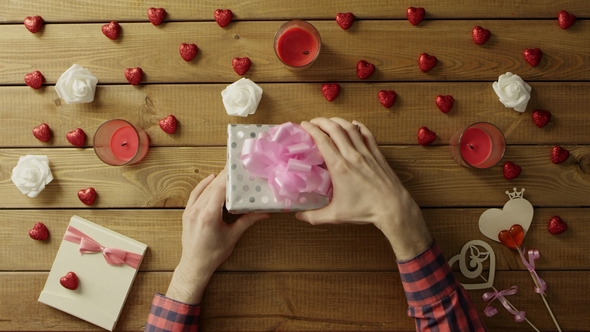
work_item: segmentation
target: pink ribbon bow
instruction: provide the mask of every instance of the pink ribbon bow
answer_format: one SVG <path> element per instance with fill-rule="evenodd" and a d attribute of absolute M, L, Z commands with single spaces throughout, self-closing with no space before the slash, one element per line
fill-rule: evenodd
<path fill-rule="evenodd" d="M 327 170 L 319 166 L 323 164 L 324 160 L 312 138 L 298 125 L 289 122 L 271 127 L 267 133 L 260 133 L 257 138 L 246 139 L 243 146 L 241 157 L 244 166 L 252 176 L 266 178 L 277 203 L 285 199 L 287 211 L 290 207 L 292 201 L 296 201 L 301 193 L 317 193 L 327 196 L 331 196 L 331 180 Z"/>
<path fill-rule="evenodd" d="M 537 283 L 539 287 L 535 286 L 535 292 L 540 294 L 544 294 L 547 287 L 546 283 L 537 273 L 535 269 L 534 261 L 540 258 L 540 254 L 537 249 L 532 249 L 528 250 L 528 260 L 524 257 L 523 252 L 526 248 L 522 247 L 522 250 L 518 250 L 522 261 L 525 266 L 531 274 L 533 278 Z"/>
<path fill-rule="evenodd" d="M 79 244 L 79 250 L 82 254 L 91 253 L 102 252 L 105 259 L 109 265 L 120 265 L 125 264 L 137 270 L 141 261 L 142 256 L 138 254 L 115 248 L 107 248 L 101 245 L 91 238 L 72 226 L 69 225 L 64 236 L 64 240 L 74 243 Z"/>
<path fill-rule="evenodd" d="M 501 303 L 510 313 L 514 315 L 514 320 L 517 322 L 523 322 L 525 318 L 525 311 L 518 311 L 514 309 L 510 306 L 504 296 L 513 295 L 517 292 L 518 286 L 512 286 L 511 288 L 499 292 L 496 290 L 493 292 L 487 292 L 482 295 L 482 299 L 485 301 L 491 300 L 490 301 L 484 310 L 484 312 L 487 317 L 491 317 L 498 313 L 497 309 L 491 306 L 491 303 L 497 298 Z"/>

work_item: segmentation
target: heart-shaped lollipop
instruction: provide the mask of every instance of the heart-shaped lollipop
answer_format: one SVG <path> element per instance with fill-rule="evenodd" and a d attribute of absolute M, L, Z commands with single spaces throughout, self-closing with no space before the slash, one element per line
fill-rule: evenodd
<path fill-rule="evenodd" d="M 518 224 L 514 224 L 516 225 L 511 226 L 509 230 L 503 230 L 498 234 L 498 238 L 501 243 L 505 246 L 511 249 L 516 249 L 520 247 L 524 239 L 525 232 L 522 226 Z"/>

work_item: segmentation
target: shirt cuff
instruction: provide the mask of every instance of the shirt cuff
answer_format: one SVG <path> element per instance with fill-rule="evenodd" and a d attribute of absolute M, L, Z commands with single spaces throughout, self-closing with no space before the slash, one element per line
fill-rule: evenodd
<path fill-rule="evenodd" d="M 180 302 L 167 297 L 160 293 L 156 293 L 153 299 L 145 331 L 197 331 L 198 327 L 198 320 L 200 312 L 200 305 L 192 305 Z"/>

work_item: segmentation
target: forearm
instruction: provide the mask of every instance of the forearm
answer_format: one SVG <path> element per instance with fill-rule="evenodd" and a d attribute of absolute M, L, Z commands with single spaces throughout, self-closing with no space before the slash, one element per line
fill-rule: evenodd
<path fill-rule="evenodd" d="M 182 265 L 182 263 L 177 266 L 174 272 L 172 279 L 166 294 L 166 297 L 188 304 L 195 305 L 200 303 L 205 289 L 212 275 L 212 272 L 197 270 L 190 270 Z"/>

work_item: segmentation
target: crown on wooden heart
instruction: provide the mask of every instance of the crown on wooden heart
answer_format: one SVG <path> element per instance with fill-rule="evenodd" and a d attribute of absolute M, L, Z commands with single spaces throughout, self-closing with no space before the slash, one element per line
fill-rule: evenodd
<path fill-rule="evenodd" d="M 505 193 L 509 196 L 510 200 L 519 198 L 523 198 L 523 195 L 525 190 L 524 188 L 519 192 L 515 186 L 513 189 L 513 192 L 506 191 Z"/>

